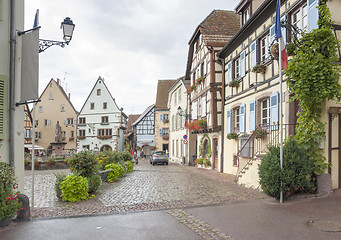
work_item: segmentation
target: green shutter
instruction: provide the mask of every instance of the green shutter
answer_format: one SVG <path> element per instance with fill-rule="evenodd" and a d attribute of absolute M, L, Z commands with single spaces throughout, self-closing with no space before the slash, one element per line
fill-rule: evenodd
<path fill-rule="evenodd" d="M 6 111 L 6 101 L 7 91 L 6 85 L 7 81 L 6 76 L 2 75 L 0 75 L 0 139 L 4 139 L 5 137 L 5 133 Z"/>

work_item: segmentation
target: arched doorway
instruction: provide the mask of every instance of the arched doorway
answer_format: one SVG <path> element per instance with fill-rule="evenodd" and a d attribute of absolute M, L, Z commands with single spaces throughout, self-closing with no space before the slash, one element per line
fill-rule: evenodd
<path fill-rule="evenodd" d="M 143 145 L 141 149 L 142 151 L 143 149 L 143 151 L 146 156 L 147 157 L 151 155 L 151 150 L 149 145 Z"/>
<path fill-rule="evenodd" d="M 111 151 L 112 149 L 113 148 L 109 145 L 103 145 L 100 149 L 101 152 L 105 151 L 103 150 Z"/>

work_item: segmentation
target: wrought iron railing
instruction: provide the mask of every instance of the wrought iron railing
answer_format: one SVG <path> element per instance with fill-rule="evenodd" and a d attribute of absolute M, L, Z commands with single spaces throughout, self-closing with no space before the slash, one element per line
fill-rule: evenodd
<path fill-rule="evenodd" d="M 280 130 L 279 125 L 259 125 L 251 134 L 246 141 L 241 147 L 238 152 L 235 158 L 236 163 L 238 168 L 235 180 L 237 181 L 239 174 L 246 169 L 249 165 L 252 160 L 253 162 L 254 156 L 266 154 L 268 150 L 268 146 L 272 145 L 276 145 L 280 144 Z M 295 134 L 295 124 L 283 124 L 283 139 Z M 240 169 L 240 157 L 242 152 L 246 150 L 247 146 L 249 148 L 247 152 L 250 152 L 250 158 L 244 166 Z"/>

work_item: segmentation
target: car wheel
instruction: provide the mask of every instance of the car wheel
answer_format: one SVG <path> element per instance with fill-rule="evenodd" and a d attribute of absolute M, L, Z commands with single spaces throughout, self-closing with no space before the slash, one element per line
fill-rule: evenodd
<path fill-rule="evenodd" d="M 152 164 L 153 165 L 155 165 L 154 161 Z"/>

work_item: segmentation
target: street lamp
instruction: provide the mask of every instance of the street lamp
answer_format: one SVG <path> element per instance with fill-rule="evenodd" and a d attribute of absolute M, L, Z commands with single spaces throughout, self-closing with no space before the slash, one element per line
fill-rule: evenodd
<path fill-rule="evenodd" d="M 191 115 L 192 114 L 187 114 L 187 108 L 185 112 L 182 110 L 180 106 L 177 109 L 177 114 L 182 117 L 186 117 L 185 118 L 187 122 L 186 126 L 185 124 L 186 132 L 186 139 L 184 140 L 187 140 L 186 147 L 186 154 L 188 161 L 188 165 L 190 165 L 190 159 L 189 144 L 190 138 L 189 133 L 188 120 L 190 119 Z M 182 163 L 185 164 L 185 163 L 186 162 Z"/>
<path fill-rule="evenodd" d="M 63 36 L 64 42 L 58 41 L 49 40 L 39 39 L 39 53 L 43 52 L 44 51 L 48 48 L 54 45 L 57 45 L 61 47 L 65 47 L 65 45 L 68 45 L 72 38 L 75 25 L 72 20 L 68 17 L 66 17 L 62 23 L 60 28 L 62 28 L 63 32 Z"/>
<path fill-rule="evenodd" d="M 180 105 L 177 110 L 177 114 L 183 117 L 185 117 L 186 121 L 187 120 L 190 118 L 190 114 L 187 114 L 187 110 L 184 114 L 184 112 L 181 108 Z"/>

